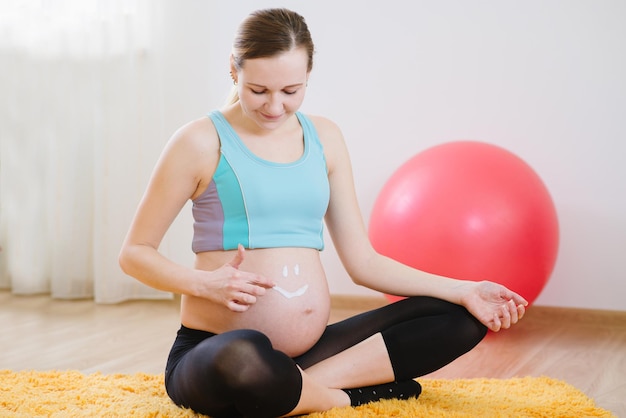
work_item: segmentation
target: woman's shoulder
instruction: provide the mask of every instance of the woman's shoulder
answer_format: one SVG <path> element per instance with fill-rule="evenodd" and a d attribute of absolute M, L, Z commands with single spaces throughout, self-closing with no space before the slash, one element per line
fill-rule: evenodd
<path fill-rule="evenodd" d="M 219 148 L 219 141 L 217 132 L 210 118 L 205 116 L 191 121 L 180 127 L 172 136 L 170 140 L 171 145 L 174 145 L 192 152 L 204 151 L 212 149 Z"/>
<path fill-rule="evenodd" d="M 348 160 L 348 152 L 343 135 L 339 126 L 333 121 L 327 117 L 312 115 L 307 115 L 315 127 L 320 141 L 323 147 L 329 171 L 332 172 L 336 166 L 342 162 Z"/>
<path fill-rule="evenodd" d="M 328 131 L 339 130 L 338 125 L 333 121 L 327 117 L 318 115 L 306 114 L 305 116 L 314 124 L 315 128 L 319 131 L 319 130 Z"/>
<path fill-rule="evenodd" d="M 159 166 L 176 173 L 178 179 L 192 179 L 200 187 L 208 182 L 212 176 L 219 161 L 219 139 L 210 118 L 206 117 L 191 121 L 180 127 L 170 138 L 160 159 Z"/>
<path fill-rule="evenodd" d="M 343 142 L 343 138 L 340 127 L 336 123 L 330 119 L 326 117 L 317 115 L 312 115 L 306 114 L 307 118 L 311 121 L 322 143 L 326 144 L 338 141 Z"/>

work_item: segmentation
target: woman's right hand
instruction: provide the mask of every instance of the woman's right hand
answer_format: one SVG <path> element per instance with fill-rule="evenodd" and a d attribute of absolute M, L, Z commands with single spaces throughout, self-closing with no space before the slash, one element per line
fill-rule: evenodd
<path fill-rule="evenodd" d="M 239 245 L 236 253 L 232 260 L 218 269 L 212 272 L 213 279 L 212 282 L 210 299 L 214 300 L 235 312 L 244 312 L 257 302 L 257 298 L 264 295 L 267 289 L 274 287 L 275 283 L 271 280 L 263 276 L 256 274 L 243 271 L 238 268 L 245 258 L 245 250 L 242 245 Z"/>

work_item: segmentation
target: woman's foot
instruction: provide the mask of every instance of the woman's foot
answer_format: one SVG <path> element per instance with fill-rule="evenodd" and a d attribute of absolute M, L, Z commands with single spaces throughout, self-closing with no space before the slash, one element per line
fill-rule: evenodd
<path fill-rule="evenodd" d="M 347 389 L 342 390 L 348 394 L 352 406 L 357 406 L 372 402 L 378 401 L 382 399 L 407 399 L 413 397 L 417 398 L 421 393 L 421 386 L 417 381 L 411 380 L 395 382 L 363 387 Z"/>

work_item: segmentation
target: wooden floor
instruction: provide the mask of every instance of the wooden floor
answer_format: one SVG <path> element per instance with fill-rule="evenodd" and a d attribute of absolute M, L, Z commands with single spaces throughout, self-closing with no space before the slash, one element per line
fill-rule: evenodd
<path fill-rule="evenodd" d="M 114 305 L 97 305 L 90 301 L 61 301 L 42 296 L 19 297 L 0 290 L 0 369 L 23 370 L 77 369 L 87 373 L 98 371 L 105 373 L 162 372 L 167 354 L 179 324 L 177 303 L 173 301 L 140 301 Z M 594 399 L 598 405 L 611 411 L 619 417 L 626 417 L 626 312 L 594 311 L 543 307 L 535 306 L 530 309 L 523 321 L 511 330 L 490 334 L 473 351 L 428 377 L 457 378 L 487 377 L 504 378 L 519 376 L 546 376 L 564 380 L 578 388 Z M 383 303 L 384 299 L 360 299 L 335 297 L 331 322 Z"/>

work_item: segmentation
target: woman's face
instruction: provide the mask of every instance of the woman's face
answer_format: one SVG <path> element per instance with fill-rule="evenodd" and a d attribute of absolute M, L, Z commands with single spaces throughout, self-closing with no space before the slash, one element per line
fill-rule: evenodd
<path fill-rule="evenodd" d="M 304 99 L 308 75 L 308 57 L 306 51 L 302 48 L 297 48 L 273 57 L 252 59 L 246 60 L 241 70 L 237 72 L 237 80 L 240 103 L 244 113 L 263 129 L 274 129 L 278 127 L 299 109 Z"/>

